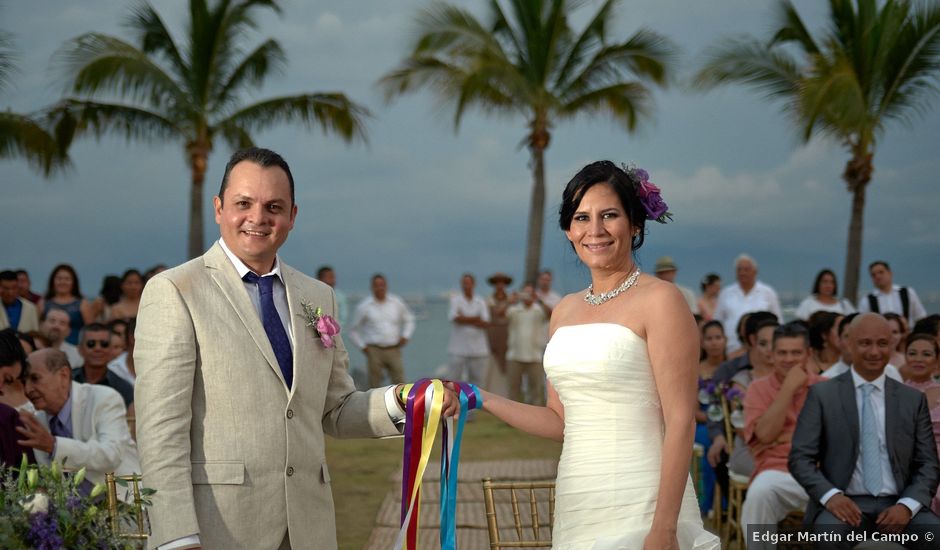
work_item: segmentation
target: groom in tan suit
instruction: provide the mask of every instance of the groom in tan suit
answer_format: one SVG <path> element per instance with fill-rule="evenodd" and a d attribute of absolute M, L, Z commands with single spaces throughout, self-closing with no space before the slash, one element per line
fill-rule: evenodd
<path fill-rule="evenodd" d="M 273 151 L 254 148 L 236 152 L 226 167 L 214 213 L 223 237 L 203 256 L 152 278 L 145 287 L 137 320 L 135 358 L 138 443 L 145 485 L 156 489 L 150 514 L 152 526 L 150 548 L 335 549 L 336 545 L 334 511 L 324 447 L 324 432 L 335 437 L 375 437 L 399 435 L 403 414 L 394 387 L 357 392 L 347 372 L 348 354 L 340 338 L 327 348 L 304 320 L 303 302 L 336 318 L 336 301 L 330 287 L 286 265 L 277 255 L 295 221 L 294 183 L 287 163 Z M 446 400 L 447 414 L 455 413 L 456 401 L 449 391 Z"/>

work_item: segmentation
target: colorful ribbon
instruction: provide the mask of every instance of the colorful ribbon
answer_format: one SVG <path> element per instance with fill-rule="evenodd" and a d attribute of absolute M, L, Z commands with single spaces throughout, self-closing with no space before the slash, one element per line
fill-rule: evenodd
<path fill-rule="evenodd" d="M 401 528 L 395 544 L 395 550 L 417 550 L 418 523 L 421 482 L 426 469 L 441 418 L 444 390 L 443 381 L 435 379 L 422 379 L 412 384 L 406 385 L 403 391 L 408 395 L 406 402 L 406 419 L 404 433 Z M 477 387 L 471 384 L 457 382 L 460 411 L 455 430 L 453 417 L 444 419 L 442 437 L 440 517 L 442 550 L 456 550 L 456 504 L 459 457 L 464 425 L 469 410 L 482 408 L 483 399 Z"/>

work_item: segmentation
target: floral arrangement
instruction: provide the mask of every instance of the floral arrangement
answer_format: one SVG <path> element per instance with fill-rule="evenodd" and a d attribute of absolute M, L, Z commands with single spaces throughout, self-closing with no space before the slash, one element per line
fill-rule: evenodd
<path fill-rule="evenodd" d="M 0 467 L 0 548 L 7 550 L 34 549 L 38 550 L 128 549 L 132 547 L 128 542 L 120 539 L 112 530 L 104 495 L 107 490 L 103 484 L 96 484 L 88 496 L 83 496 L 78 489 L 86 477 L 84 467 L 73 474 L 64 473 L 59 465 L 54 463 L 50 466 L 29 465 L 24 457 L 19 469 Z M 125 507 L 121 514 L 131 518 L 131 511 Z"/>
<path fill-rule="evenodd" d="M 699 387 L 698 400 L 706 409 L 706 413 L 709 421 L 718 422 L 724 420 L 724 414 L 721 405 L 721 397 L 724 396 L 728 403 L 731 411 L 729 420 L 732 426 L 739 429 L 744 427 L 744 420 L 743 405 L 744 393 L 739 388 L 727 383 L 717 383 L 710 379 L 699 379 Z"/>
<path fill-rule="evenodd" d="M 661 196 L 661 191 L 659 187 L 649 181 L 649 175 L 647 171 L 632 164 L 623 166 L 624 171 L 633 181 L 637 187 L 637 194 L 646 211 L 648 219 L 664 224 L 672 220 L 672 213 L 668 211 L 668 206 Z"/>
<path fill-rule="evenodd" d="M 306 322 L 306 326 L 312 327 L 326 349 L 331 348 L 335 346 L 334 337 L 340 333 L 340 325 L 332 316 L 323 314 L 321 307 L 315 307 L 305 301 L 302 303 L 303 315 Z"/>

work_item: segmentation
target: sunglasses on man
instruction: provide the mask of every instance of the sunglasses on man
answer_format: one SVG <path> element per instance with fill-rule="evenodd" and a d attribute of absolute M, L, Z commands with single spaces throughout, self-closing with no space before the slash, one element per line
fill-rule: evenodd
<path fill-rule="evenodd" d="M 110 347 L 110 341 L 106 340 L 87 340 L 84 345 L 89 349 L 93 349 L 97 346 L 99 346 L 103 349 Z"/>

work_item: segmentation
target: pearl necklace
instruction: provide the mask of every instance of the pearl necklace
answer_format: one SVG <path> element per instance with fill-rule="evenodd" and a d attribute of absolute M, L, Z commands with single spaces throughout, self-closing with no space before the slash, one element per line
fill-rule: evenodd
<path fill-rule="evenodd" d="M 610 291 L 595 295 L 593 291 L 593 282 L 589 286 L 587 292 L 584 297 L 584 301 L 593 306 L 598 306 L 614 298 L 632 287 L 636 285 L 639 276 L 641 272 L 637 267 L 630 276 L 617 288 Z"/>

